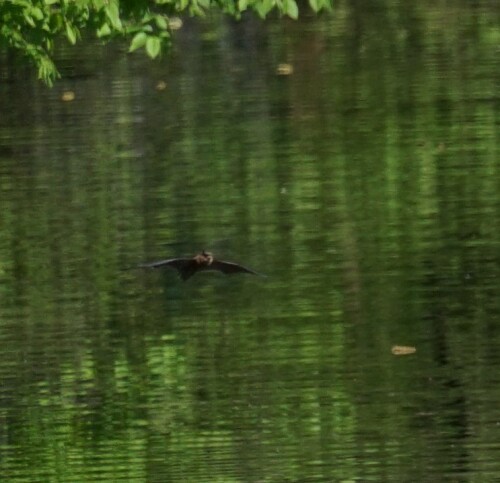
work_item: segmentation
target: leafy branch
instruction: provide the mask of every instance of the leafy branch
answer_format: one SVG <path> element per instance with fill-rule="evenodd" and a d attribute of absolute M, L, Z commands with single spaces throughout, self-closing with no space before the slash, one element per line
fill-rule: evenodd
<path fill-rule="evenodd" d="M 130 52 L 143 48 L 147 55 L 153 59 L 159 56 L 169 46 L 171 38 L 172 22 L 176 14 L 185 13 L 194 16 L 203 16 L 210 8 L 217 8 L 238 19 L 244 11 L 253 10 L 263 19 L 273 10 L 294 19 L 298 19 L 299 11 L 296 0 L 3 0 L 0 4 L 0 45 L 22 52 L 38 68 L 38 77 L 51 86 L 60 75 L 52 59 L 56 40 L 64 37 L 73 45 L 80 41 L 83 31 L 88 31 L 104 41 L 118 36 L 130 38 Z M 309 0 L 310 7 L 317 12 L 323 9 L 330 9 L 332 0 Z"/>

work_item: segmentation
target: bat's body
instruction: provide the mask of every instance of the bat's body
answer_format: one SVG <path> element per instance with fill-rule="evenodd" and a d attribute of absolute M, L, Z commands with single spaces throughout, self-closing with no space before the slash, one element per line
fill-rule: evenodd
<path fill-rule="evenodd" d="M 247 273 L 257 275 L 261 275 L 252 270 L 235 263 L 215 259 L 211 253 L 204 251 L 191 258 L 180 258 L 168 259 L 140 265 L 140 267 L 147 268 L 157 268 L 165 266 L 178 270 L 179 276 L 185 281 L 198 272 L 210 270 L 219 271 L 226 274 L 241 273 Z"/>

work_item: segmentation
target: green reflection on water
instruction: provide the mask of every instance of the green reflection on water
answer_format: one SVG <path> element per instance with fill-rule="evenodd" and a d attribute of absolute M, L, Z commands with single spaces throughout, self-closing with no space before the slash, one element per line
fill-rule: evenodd
<path fill-rule="evenodd" d="M 62 105 L 53 91 L 33 93 L 33 103 L 26 107 L 14 84 L 0 86 L 1 102 L 10 106 L 0 123 L 0 380 L 0 470 L 6 481 L 431 481 L 494 478 L 500 474 L 496 441 L 498 388 L 499 198 L 500 177 L 497 150 L 496 25 L 489 7 L 393 6 L 360 11 L 339 6 L 332 17 L 260 30 L 249 20 L 245 32 L 223 23 L 225 42 L 196 44 L 181 38 L 185 51 L 169 65 L 143 66 L 110 57 L 107 86 L 94 78 L 77 81 L 75 102 Z M 145 272 L 122 269 L 156 257 L 188 256 L 204 248 L 268 274 L 268 279 L 201 274 L 184 284 L 171 272 Z M 416 346 L 415 355 L 397 358 L 389 352 L 394 344 Z M 275 64 L 286 60 L 295 66 L 292 76 L 275 77 Z M 167 76 L 168 89 L 158 92 L 152 89 L 151 77 Z M 244 38 L 255 49 L 251 54 L 238 43 Z"/>

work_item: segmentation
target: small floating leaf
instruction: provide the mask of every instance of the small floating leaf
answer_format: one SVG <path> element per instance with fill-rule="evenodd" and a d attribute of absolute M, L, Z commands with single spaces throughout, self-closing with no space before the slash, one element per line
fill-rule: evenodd
<path fill-rule="evenodd" d="M 157 82 L 156 86 L 156 90 L 161 91 L 166 89 L 167 85 L 165 81 L 161 80 Z"/>
<path fill-rule="evenodd" d="M 72 91 L 64 91 L 60 99 L 65 102 L 70 102 L 74 100 L 75 98 L 75 93 Z"/>
<path fill-rule="evenodd" d="M 170 18 L 169 19 L 169 26 L 171 30 L 178 30 L 182 27 L 183 23 L 181 18 L 177 17 L 172 17 Z"/>
<path fill-rule="evenodd" d="M 280 63 L 276 68 L 276 74 L 281 76 L 285 76 L 293 74 L 294 69 L 292 64 L 286 63 Z"/>
<path fill-rule="evenodd" d="M 396 345 L 391 348 L 391 350 L 392 354 L 397 355 L 408 355 L 412 354 L 416 352 L 416 348 L 411 346 L 402 346 Z"/>

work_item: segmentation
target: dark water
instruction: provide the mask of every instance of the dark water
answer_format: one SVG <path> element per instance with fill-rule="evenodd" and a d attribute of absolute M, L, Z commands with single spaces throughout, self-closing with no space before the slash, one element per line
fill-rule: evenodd
<path fill-rule="evenodd" d="M 12 482 L 209 482 L 497 481 L 500 477 L 500 213 L 498 8 L 495 2 L 386 2 L 336 4 L 333 14 L 291 22 L 186 22 L 176 38 L 176 53 L 157 63 L 125 54 L 122 45 L 103 49 L 92 45 L 58 54 L 65 78 L 48 91 L 17 65 L 2 72 L 0 95 L 0 480 Z M 178 255 L 188 256 L 203 248 L 267 274 L 268 278 L 203 273 L 183 284 L 172 271 L 122 270 L 141 262 Z M 401 356 L 391 353 L 394 345 L 415 347 L 415 354 Z M 72 103 L 60 100 L 67 90 L 76 93 Z"/>

